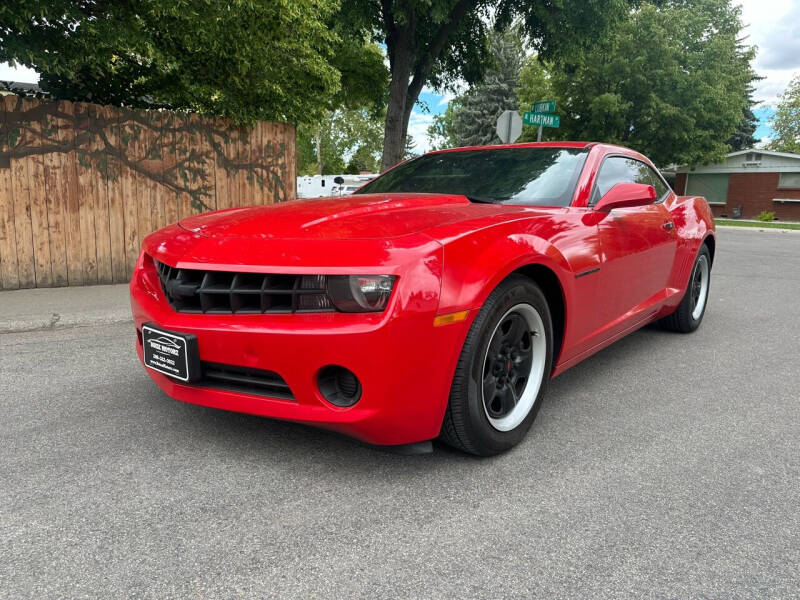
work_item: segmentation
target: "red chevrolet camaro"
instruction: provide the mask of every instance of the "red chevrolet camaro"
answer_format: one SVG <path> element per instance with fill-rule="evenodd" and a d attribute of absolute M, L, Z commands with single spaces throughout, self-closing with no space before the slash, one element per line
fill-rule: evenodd
<path fill-rule="evenodd" d="M 311 424 L 341 432 L 367 442 L 424 450 L 435 437 L 472 454 L 491 455 L 510 449 L 523 438 L 537 414 L 548 380 L 636 329 L 655 321 L 672 330 L 689 333 L 699 326 L 706 309 L 716 232 L 706 200 L 676 195 L 645 156 L 623 147 L 595 143 L 559 142 L 454 149 L 426 154 L 397 166 L 349 196 L 225 210 L 189 217 L 146 238 L 130 285 L 138 352 L 151 377 L 170 397 L 190 403 Z"/>

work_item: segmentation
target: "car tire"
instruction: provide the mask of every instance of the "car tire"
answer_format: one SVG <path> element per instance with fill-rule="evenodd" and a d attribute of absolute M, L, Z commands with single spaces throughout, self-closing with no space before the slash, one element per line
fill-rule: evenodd
<path fill-rule="evenodd" d="M 694 263 L 685 294 L 676 310 L 671 314 L 661 319 L 658 324 L 664 329 L 684 333 L 689 333 L 695 331 L 702 321 L 707 305 L 710 288 L 711 260 L 710 253 L 707 246 L 703 243 Z"/>
<path fill-rule="evenodd" d="M 546 299 L 538 285 L 528 278 L 514 275 L 506 279 L 490 294 L 471 326 L 464 344 L 453 379 L 448 404 L 440 436 L 446 443 L 471 454 L 489 456 L 501 453 L 513 447 L 522 440 L 536 417 L 551 373 L 553 346 L 552 319 Z"/>

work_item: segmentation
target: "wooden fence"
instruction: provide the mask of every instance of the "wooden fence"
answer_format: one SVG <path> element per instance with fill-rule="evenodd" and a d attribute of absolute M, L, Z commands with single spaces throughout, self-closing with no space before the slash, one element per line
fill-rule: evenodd
<path fill-rule="evenodd" d="M 128 281 L 145 235 L 189 215 L 209 210 L 283 201 L 295 198 L 295 130 L 287 124 L 261 122 L 249 128 L 234 128 L 228 121 L 166 111 L 146 111 L 63 101 L 47 102 L 14 96 L 0 96 L 0 289 L 99 284 Z"/>

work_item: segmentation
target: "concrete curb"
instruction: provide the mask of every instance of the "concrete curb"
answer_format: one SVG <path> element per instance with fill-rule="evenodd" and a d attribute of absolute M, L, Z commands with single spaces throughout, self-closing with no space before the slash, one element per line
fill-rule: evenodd
<path fill-rule="evenodd" d="M 0 334 L 16 333 L 67 328 L 127 323 L 132 321 L 127 284 L 75 287 L 41 288 L 0 291 Z"/>
<path fill-rule="evenodd" d="M 5 334 L 61 329 L 102 325 L 111 325 L 132 322 L 132 316 L 128 311 L 128 314 L 117 314 L 61 315 L 53 312 L 49 317 L 39 317 L 24 319 L 0 320 L 0 335 Z"/>
<path fill-rule="evenodd" d="M 716 225 L 717 231 L 724 230 L 749 231 L 761 232 L 780 233 L 800 234 L 800 230 L 793 229 L 773 228 L 750 227 L 744 226 Z"/>

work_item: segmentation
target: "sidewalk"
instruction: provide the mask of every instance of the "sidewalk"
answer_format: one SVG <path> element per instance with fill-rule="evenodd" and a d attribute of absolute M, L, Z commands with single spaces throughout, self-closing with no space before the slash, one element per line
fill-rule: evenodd
<path fill-rule="evenodd" d="M 794 229 L 787 229 L 775 227 L 763 227 L 743 226 L 725 225 L 717 224 L 716 227 L 717 232 L 727 230 L 761 232 L 771 232 L 789 234 L 800 234 L 800 230 Z"/>
<path fill-rule="evenodd" d="M 0 334 L 59 328 L 128 322 L 132 320 L 130 309 L 127 284 L 74 287 L 47 288 L 0 291 Z"/>

